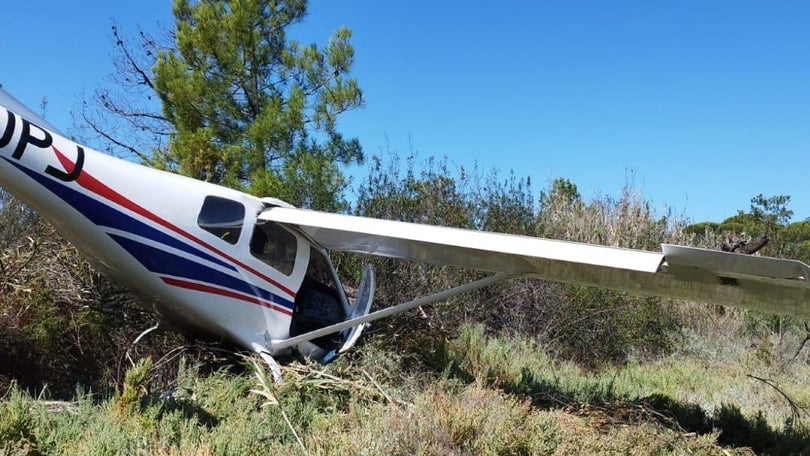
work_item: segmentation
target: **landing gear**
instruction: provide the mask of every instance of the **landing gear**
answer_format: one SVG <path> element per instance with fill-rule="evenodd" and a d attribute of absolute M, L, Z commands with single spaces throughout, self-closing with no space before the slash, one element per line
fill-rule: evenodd
<path fill-rule="evenodd" d="M 282 376 L 280 368 L 278 364 L 272 356 L 266 352 L 263 351 L 258 353 L 262 359 L 270 370 L 273 377 L 273 381 L 277 384 L 282 383 Z"/>

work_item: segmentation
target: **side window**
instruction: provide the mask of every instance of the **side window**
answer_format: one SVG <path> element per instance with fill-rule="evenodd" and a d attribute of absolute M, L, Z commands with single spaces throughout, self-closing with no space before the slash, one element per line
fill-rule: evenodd
<path fill-rule="evenodd" d="M 203 229 L 215 235 L 221 239 L 231 244 L 236 244 L 239 238 L 243 225 L 245 213 L 245 208 L 243 204 L 232 200 L 215 196 L 207 196 L 198 217 L 198 225 Z"/>
<path fill-rule="evenodd" d="M 294 235 L 277 224 L 272 222 L 267 222 L 260 225 L 256 225 L 251 239 L 250 248 L 252 254 L 265 263 L 286 275 L 292 274 L 295 263 L 297 251 L 297 240 Z"/>

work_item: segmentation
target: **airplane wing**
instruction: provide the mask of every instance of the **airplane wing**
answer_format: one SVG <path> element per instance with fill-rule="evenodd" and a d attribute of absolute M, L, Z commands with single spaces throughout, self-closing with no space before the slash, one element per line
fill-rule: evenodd
<path fill-rule="evenodd" d="M 741 307 L 756 310 L 810 317 L 810 267 L 801 262 L 663 244 L 661 253 L 536 238 L 343 215 L 285 207 L 271 207 L 260 213 L 260 219 L 288 225 L 328 249 L 416 260 L 439 265 L 449 265 L 508 274 L 512 276 L 531 275 L 555 281 L 603 287 L 617 290 Z"/>

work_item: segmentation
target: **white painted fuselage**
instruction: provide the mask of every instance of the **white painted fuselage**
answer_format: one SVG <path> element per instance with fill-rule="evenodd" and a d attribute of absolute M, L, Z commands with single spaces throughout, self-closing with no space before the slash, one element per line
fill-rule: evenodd
<path fill-rule="evenodd" d="M 285 235 L 295 243 L 288 267 L 281 271 L 251 252 L 256 241 L 257 215 L 268 205 L 266 201 L 240 192 L 129 162 L 83 147 L 0 104 L 0 186 L 27 203 L 56 227 L 103 271 L 139 292 L 144 298 L 144 305 L 163 321 L 181 329 L 201 332 L 224 338 L 261 352 L 265 340 L 288 338 L 297 294 L 307 273 L 311 253 L 320 251 L 299 234 L 288 231 Z M 346 313 L 347 300 L 339 285 L 339 302 Z M 204 212 L 207 203 L 213 216 Z M 217 208 L 225 211 L 217 216 Z"/>

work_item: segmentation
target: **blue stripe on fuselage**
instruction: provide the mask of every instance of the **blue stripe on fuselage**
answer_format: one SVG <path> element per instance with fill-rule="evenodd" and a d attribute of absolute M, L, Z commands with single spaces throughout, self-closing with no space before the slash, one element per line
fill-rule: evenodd
<path fill-rule="evenodd" d="M 229 269 L 236 272 L 236 268 L 181 241 L 99 201 L 81 193 L 45 176 L 39 174 L 5 157 L 0 157 L 16 167 L 43 186 L 59 197 L 84 216 L 98 226 L 107 227 L 127 232 L 171 247 L 196 256 Z"/>
<path fill-rule="evenodd" d="M 293 303 L 270 292 L 257 287 L 239 278 L 234 277 L 186 258 L 156 248 L 128 238 L 112 234 L 107 234 L 131 255 L 150 271 L 157 274 L 183 278 L 218 286 L 259 298 L 266 301 L 291 309 L 293 308 Z"/>

